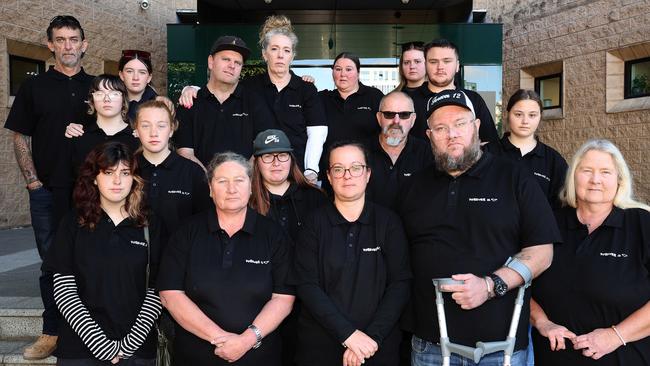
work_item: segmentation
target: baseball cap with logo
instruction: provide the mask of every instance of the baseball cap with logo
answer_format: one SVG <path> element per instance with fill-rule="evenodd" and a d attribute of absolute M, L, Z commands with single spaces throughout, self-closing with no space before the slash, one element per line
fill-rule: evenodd
<path fill-rule="evenodd" d="M 237 52 L 241 54 L 244 62 L 246 61 L 249 56 L 251 52 L 244 41 L 240 38 L 235 36 L 222 36 L 217 39 L 212 46 L 211 50 L 210 55 L 213 55 L 218 52 L 225 50 L 231 50 Z"/>
<path fill-rule="evenodd" d="M 254 140 L 254 151 L 253 155 L 257 156 L 270 153 L 289 152 L 293 152 L 289 139 L 283 131 L 274 129 L 269 129 L 259 133 Z"/>
<path fill-rule="evenodd" d="M 470 111 L 475 115 L 475 111 L 472 103 L 464 92 L 461 90 L 455 89 L 457 90 L 444 90 L 438 93 L 434 96 L 429 99 L 427 103 L 427 120 L 435 110 L 445 106 L 453 105 L 462 107 Z"/>

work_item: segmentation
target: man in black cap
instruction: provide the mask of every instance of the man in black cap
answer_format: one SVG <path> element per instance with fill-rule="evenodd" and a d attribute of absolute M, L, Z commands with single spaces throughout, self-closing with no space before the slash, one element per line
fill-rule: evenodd
<path fill-rule="evenodd" d="M 200 164 L 205 167 L 216 152 L 232 151 L 247 157 L 252 156 L 253 140 L 258 133 L 273 126 L 273 117 L 258 93 L 238 83 L 242 67 L 251 52 L 242 39 L 234 36 L 221 36 L 213 45 L 207 61 L 210 74 L 208 84 L 198 92 L 196 102 L 189 108 L 179 108 L 177 117 L 181 125 L 175 139 L 179 154 Z"/>
<path fill-rule="evenodd" d="M 449 338 L 454 342 L 473 347 L 477 341 L 506 340 L 517 291 L 512 291 L 542 273 L 551 263 L 553 251 L 552 243 L 560 241 L 560 235 L 548 202 L 531 173 L 507 160 L 481 152 L 478 134 L 480 122 L 476 117 L 468 97 L 461 90 L 445 90 L 430 99 L 427 135 L 431 144 L 437 169 L 426 169 L 417 174 L 400 194 L 398 207 L 409 239 L 414 280 L 411 301 L 412 311 L 404 316 L 404 327 L 414 333 L 412 358 L 413 366 L 432 365 L 440 355 L 439 332 L 432 279 L 450 277 L 464 284 L 441 286 L 452 295 L 445 295 L 445 307 Z M 515 352 L 512 359 L 512 366 L 525 365 L 525 352 L 528 340 L 529 302 L 525 300 L 516 336 Z M 503 357 L 503 352 L 486 355 L 478 365 L 487 363 Z M 474 364 L 472 360 L 463 358 L 464 364 Z"/>

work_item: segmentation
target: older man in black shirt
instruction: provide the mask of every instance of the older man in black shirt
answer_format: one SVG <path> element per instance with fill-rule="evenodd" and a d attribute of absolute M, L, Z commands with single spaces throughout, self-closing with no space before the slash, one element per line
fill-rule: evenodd
<path fill-rule="evenodd" d="M 51 245 L 57 224 L 53 218 L 53 196 L 51 192 L 51 180 L 56 163 L 61 156 L 65 142 L 64 134 L 66 125 L 73 122 L 82 123 L 87 108 L 85 101 L 93 77 L 85 73 L 81 65 L 81 60 L 88 45 L 82 28 L 78 20 L 71 16 L 55 16 L 47 28 L 47 44 L 54 57 L 55 64 L 47 72 L 26 80 L 21 86 L 4 126 L 14 132 L 13 140 L 16 159 L 25 179 L 29 193 L 31 220 L 40 257 L 44 258 Z M 43 333 L 37 342 L 25 349 L 24 358 L 34 360 L 48 357 L 55 350 L 60 317 L 53 298 L 52 274 L 44 272 L 40 278 L 41 295 L 45 309 L 43 313 Z"/>
<path fill-rule="evenodd" d="M 373 202 L 392 208 L 400 186 L 414 174 L 433 163 L 433 157 L 430 147 L 425 140 L 413 136 L 409 136 L 409 132 L 413 126 L 416 117 L 412 99 L 406 94 L 402 92 L 392 92 L 382 98 L 380 103 L 379 110 L 376 114 L 381 131 L 378 135 L 367 141 L 366 145 L 369 151 L 369 165 L 372 172 L 366 193 Z"/>
<path fill-rule="evenodd" d="M 417 174 L 402 193 L 398 206 L 410 244 L 414 282 L 412 301 L 412 312 L 405 317 L 405 326 L 414 333 L 412 361 L 415 366 L 437 364 L 435 360 L 440 358 L 439 333 L 431 278 L 451 277 L 464 283 L 460 285 L 443 286 L 443 290 L 451 292 L 451 298 L 446 295 L 446 314 L 449 338 L 452 342 L 472 346 L 478 341 L 504 340 L 508 332 L 516 291 L 511 291 L 543 272 L 551 263 L 553 250 L 552 243 L 561 240 L 549 205 L 531 173 L 509 161 L 481 152 L 478 137 L 479 121 L 471 110 L 467 96 L 460 90 L 448 90 L 440 93 L 430 100 L 427 136 L 431 142 L 437 169 L 427 169 Z M 528 323 L 528 301 L 525 301 L 519 324 L 512 366 L 524 365 Z M 502 352 L 486 355 L 478 365 L 503 357 Z M 451 360 L 473 365 L 473 361 L 459 356 Z"/>
<path fill-rule="evenodd" d="M 274 117 L 259 93 L 239 83 L 239 79 L 242 67 L 250 52 L 243 40 L 234 36 L 222 36 L 213 45 L 208 60 L 210 75 L 207 85 L 199 90 L 194 104 L 189 108 L 180 107 L 177 116 L 180 123 L 180 127 L 175 139 L 179 154 L 198 163 L 204 168 L 216 152 L 231 151 L 238 153 L 248 158 L 252 155 L 254 138 L 259 132 L 274 127 Z"/>

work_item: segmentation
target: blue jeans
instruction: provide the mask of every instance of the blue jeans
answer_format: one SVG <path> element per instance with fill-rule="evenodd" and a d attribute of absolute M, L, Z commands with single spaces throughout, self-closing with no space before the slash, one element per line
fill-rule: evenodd
<path fill-rule="evenodd" d="M 443 358 L 440 346 L 414 336 L 411 341 L 412 347 L 411 362 L 412 366 L 427 366 L 442 365 Z M 498 352 L 484 356 L 477 365 L 473 360 L 451 353 L 450 366 L 503 366 L 503 352 Z M 510 362 L 512 366 L 526 366 L 526 350 L 515 351 Z"/>
<path fill-rule="evenodd" d="M 53 197 L 51 192 L 42 186 L 41 188 L 29 192 L 30 208 L 31 221 L 40 258 L 44 261 L 52 244 L 56 227 L 53 221 Z M 49 272 L 41 272 L 39 279 L 40 291 L 44 307 L 43 318 L 43 334 L 54 335 L 58 335 L 58 326 L 61 316 L 55 304 L 53 293 L 53 274 Z"/>

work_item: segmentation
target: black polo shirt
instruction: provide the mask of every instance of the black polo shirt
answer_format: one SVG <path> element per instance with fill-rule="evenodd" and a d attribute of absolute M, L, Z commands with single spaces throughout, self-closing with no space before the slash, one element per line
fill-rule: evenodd
<path fill-rule="evenodd" d="M 433 278 L 450 277 L 454 274 L 472 273 L 478 276 L 486 276 L 502 266 L 508 258 L 526 247 L 560 241 L 558 229 L 547 201 L 531 174 L 522 167 L 486 152 L 469 170 L 455 178 L 443 172 L 432 169 L 423 170 L 410 180 L 410 186 L 401 192 L 398 206 L 411 247 L 411 260 L 414 276 L 412 303 L 413 313 L 406 316 L 404 320 L 405 327 L 419 337 L 432 342 L 439 342 L 439 332 L 434 297 Z M 477 341 L 490 341 L 503 340 L 507 336 L 517 291 L 510 290 L 505 296 L 489 300 L 479 307 L 469 311 L 461 309 L 451 298 L 449 293 L 445 294 L 445 306 L 448 330 L 451 341 L 473 347 Z M 529 293 L 528 289 L 517 333 L 516 350 L 525 349 L 528 342 L 527 332 L 529 315 Z"/>
<path fill-rule="evenodd" d="M 164 161 L 157 165 L 151 164 L 142 154 L 138 154 L 138 159 L 141 177 L 145 179 L 146 183 L 145 190 L 147 202 L 151 208 L 162 220 L 168 232 L 172 233 L 176 231 L 183 219 L 187 218 L 212 206 L 212 202 L 209 196 L 209 189 L 205 173 L 199 165 L 194 162 L 183 157 L 172 151 Z"/>
<path fill-rule="evenodd" d="M 253 140 L 259 132 L 275 127 L 273 114 L 267 107 L 259 93 L 239 83 L 235 90 L 222 104 L 210 91 L 206 85 L 198 91 L 196 100 L 191 108 L 178 107 L 177 116 L 180 126 L 175 136 L 175 140 L 177 148 L 193 148 L 195 155 L 206 167 L 216 152 L 232 151 L 240 154 L 248 158 L 253 154 Z"/>
<path fill-rule="evenodd" d="M 248 208 L 243 228 L 231 237 L 220 227 L 215 211 L 209 210 L 194 216 L 181 226 L 170 239 L 163 259 L 159 281 L 159 290 L 182 290 L 199 308 L 206 315 L 225 331 L 240 334 L 250 325 L 274 293 L 293 294 L 293 289 L 286 285 L 286 277 L 289 266 L 289 240 L 277 224 Z M 228 365 L 229 363 L 214 355 L 214 346 L 177 325 L 174 346 L 175 365 Z M 277 333 L 265 334 L 261 347 L 255 350 L 251 349 L 238 361 L 237 365 L 280 365 L 280 343 Z"/>
<path fill-rule="evenodd" d="M 129 333 L 144 301 L 146 290 L 147 243 L 144 236 L 144 228 L 136 226 L 134 221 L 129 218 L 125 219 L 116 226 L 103 210 L 98 224 L 94 230 L 79 226 L 76 212 L 70 212 L 62 220 L 54 240 L 53 250 L 49 251 L 44 266 L 48 271 L 65 275 L 75 275 L 78 295 L 90 314 L 109 339 L 121 339 Z M 67 321 L 62 321 L 59 328 L 59 336 L 55 353 L 56 357 L 75 359 L 94 357 Z M 161 250 L 160 241 L 164 235 L 156 218 L 151 218 L 150 223 L 150 281 L 147 287 L 155 287 Z M 155 358 L 157 337 L 156 330 L 152 329 L 143 345 L 136 351 L 135 356 L 143 358 Z"/>
<path fill-rule="evenodd" d="M 281 196 L 269 193 L 270 203 L 270 208 L 267 216 L 271 218 L 281 226 L 292 240 L 296 240 L 299 230 L 302 226 L 307 216 L 313 211 L 329 201 L 325 193 L 314 187 L 309 187 L 299 186 L 294 183 L 292 183 L 285 193 Z"/>
<path fill-rule="evenodd" d="M 85 73 L 83 69 L 78 73 L 71 77 L 57 71 L 51 66 L 48 71 L 32 78 L 25 80 L 16 96 L 6 121 L 5 128 L 31 137 L 33 162 L 39 179 L 46 187 L 50 186 L 50 178 L 55 169 L 57 161 L 61 158 L 62 147 L 65 143 L 65 128 L 70 123 L 76 123 L 85 124 L 88 120 L 86 100 L 88 96 L 88 91 L 94 77 Z"/>
<path fill-rule="evenodd" d="M 483 146 L 484 150 L 522 164 L 528 168 L 532 172 L 547 198 L 553 208 L 560 208 L 561 204 L 559 197 L 559 193 L 564 183 L 568 166 L 566 161 L 557 151 L 545 144 L 539 141 L 533 150 L 522 156 L 520 149 L 511 143 L 508 137 L 510 133 L 506 133 L 500 141 L 491 142 Z"/>
<path fill-rule="evenodd" d="M 299 318 L 298 333 L 297 363 L 307 365 L 340 365 L 344 349 L 341 344 L 358 328 L 379 343 L 379 351 L 365 364 L 397 364 L 398 354 L 397 350 L 401 337 L 397 323 L 409 295 L 409 280 L 411 276 L 408 258 L 408 247 L 400 220 L 394 212 L 367 201 L 360 216 L 355 222 L 348 222 L 331 202 L 308 217 L 297 241 L 292 282 L 296 282 L 298 294 L 303 304 Z"/>
<path fill-rule="evenodd" d="M 318 126 L 327 126 L 324 109 L 316 88 L 313 83 L 307 83 L 290 71 L 291 75 L 290 82 L 280 92 L 270 79 L 268 72 L 256 76 L 246 80 L 245 84 L 261 93 L 268 109 L 272 111 L 278 128 L 287 134 L 293 148 L 297 163 L 304 171 L 304 158 L 307 141 L 307 127 Z"/>
<path fill-rule="evenodd" d="M 476 92 L 466 89 L 458 89 L 464 92 L 472 103 L 476 114 L 476 118 L 480 119 L 479 136 L 481 142 L 499 141 L 499 139 L 495 124 L 491 114 L 483 98 Z M 409 133 L 421 138 L 427 138 L 425 131 L 428 129 L 427 120 L 428 100 L 438 94 L 431 91 L 428 87 L 428 82 L 418 88 L 405 91 L 413 99 L 416 115 L 416 120 L 414 126 Z"/>
<path fill-rule="evenodd" d="M 151 86 L 147 85 L 142 96 L 140 100 L 136 101 L 137 100 L 130 100 L 128 104 L 128 118 L 130 122 L 134 121 L 139 106 L 143 103 L 147 101 L 155 99 L 157 96 L 156 92 Z"/>
<path fill-rule="evenodd" d="M 427 167 L 433 165 L 433 155 L 430 143 L 411 135 L 407 140 L 406 144 L 394 165 L 390 157 L 384 150 L 380 144 L 379 137 L 375 137 L 365 142 L 369 152 L 369 166 L 371 169 L 371 175 L 370 180 L 366 189 L 366 196 L 371 200 L 386 207 L 393 208 L 400 187 L 404 185 L 414 174 Z"/>
<path fill-rule="evenodd" d="M 554 246 L 554 259 L 552 265 L 533 282 L 533 297 L 552 321 L 579 335 L 588 333 L 598 328 L 608 328 L 619 323 L 650 301 L 650 213 L 642 209 L 626 209 L 614 208 L 602 224 L 589 235 L 586 226 L 579 222 L 574 208 L 566 207 L 555 212 L 564 243 Z M 536 365 L 593 365 L 593 361 L 571 347 L 562 351 L 550 351 L 548 340 L 534 330 L 533 337 Z M 621 346 L 611 353 L 599 359 L 598 364 L 612 366 L 633 365 L 638 366 L 650 364 L 650 336 L 641 340 L 627 343 L 626 347 Z"/>

